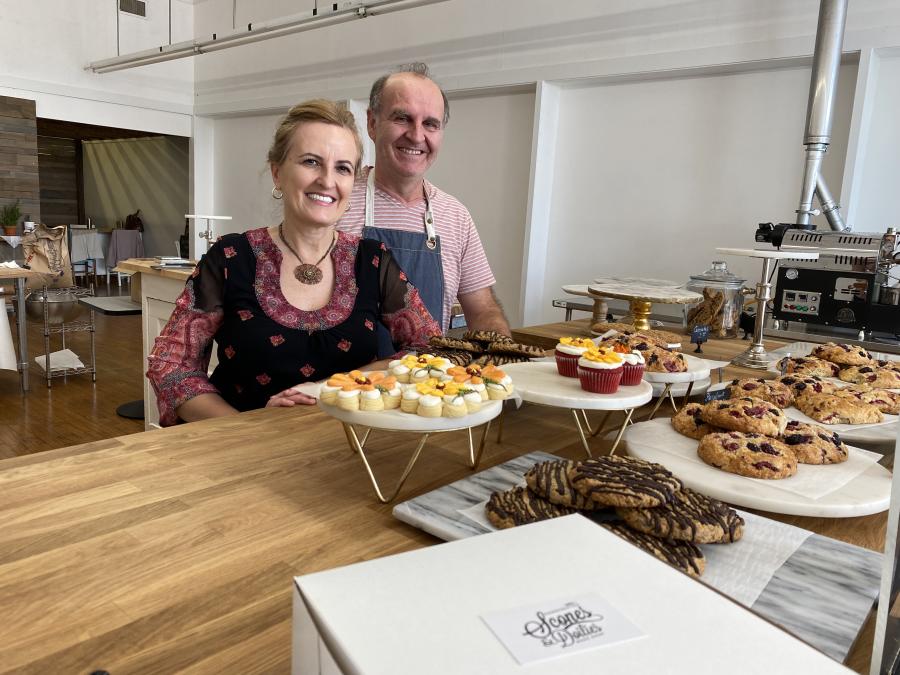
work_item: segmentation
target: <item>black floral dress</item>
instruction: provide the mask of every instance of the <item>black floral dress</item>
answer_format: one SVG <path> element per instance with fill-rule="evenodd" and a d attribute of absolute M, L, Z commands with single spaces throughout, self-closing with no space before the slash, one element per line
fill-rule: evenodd
<path fill-rule="evenodd" d="M 377 352 L 376 326 L 380 321 L 387 327 L 398 350 L 423 349 L 431 336 L 441 331 L 383 243 L 341 233 L 331 254 L 336 274 L 331 300 L 319 310 L 303 311 L 288 303 L 280 287 L 281 252 L 265 228 L 222 237 L 201 260 L 176 303 L 176 308 L 149 355 L 148 377 L 156 393 L 162 426 L 177 423 L 176 409 L 189 399 L 204 393 L 218 393 L 234 408 L 242 411 L 264 407 L 269 397 L 299 383 L 324 379 L 332 374 L 362 367 L 374 360 Z M 214 339 L 217 345 L 218 365 L 211 376 L 206 376 Z"/>

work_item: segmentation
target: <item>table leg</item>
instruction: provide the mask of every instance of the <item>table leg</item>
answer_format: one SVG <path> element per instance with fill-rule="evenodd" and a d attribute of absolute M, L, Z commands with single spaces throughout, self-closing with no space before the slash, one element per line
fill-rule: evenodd
<path fill-rule="evenodd" d="M 585 451 L 588 457 L 592 459 L 592 456 L 586 435 L 582 426 L 580 418 L 577 410 L 573 409 L 571 411 L 575 420 L 576 426 L 583 445 Z"/>
<path fill-rule="evenodd" d="M 605 413 L 602 419 L 600 424 L 591 432 L 591 436 L 595 437 L 601 433 L 613 412 L 615 412 L 610 410 Z"/>
<path fill-rule="evenodd" d="M 631 422 L 631 418 L 634 411 L 633 408 L 625 411 L 626 414 L 618 433 L 610 450 L 610 455 L 614 454 L 621 440 L 625 430 Z"/>
<path fill-rule="evenodd" d="M 682 401 L 682 406 L 687 404 L 691 395 L 694 384 L 694 382 L 692 381 L 688 383 L 688 387 L 685 393 L 684 397 Z M 676 411 L 677 413 L 677 408 Z"/>
<path fill-rule="evenodd" d="M 25 309 L 25 286 L 26 280 L 23 278 L 18 278 L 15 282 L 16 287 L 17 309 L 17 321 L 19 348 L 19 361 L 18 365 L 21 376 L 21 384 L 23 393 L 29 391 L 28 357 L 27 344 L 27 329 Z"/>
<path fill-rule="evenodd" d="M 388 497 L 384 496 L 378 482 L 368 461 L 363 447 L 352 425 L 343 424 L 345 432 L 353 450 L 360 456 L 378 500 L 382 503 L 388 503 L 394 500 L 399 493 L 418 459 L 430 434 L 425 433 L 414 450 L 395 487 Z"/>
<path fill-rule="evenodd" d="M 469 467 L 474 470 L 477 469 L 485 447 L 492 420 L 488 420 L 483 429 L 477 453 L 475 453 L 471 427 L 467 428 L 469 447 Z"/>
<path fill-rule="evenodd" d="M 648 421 L 652 420 L 659 409 L 661 405 L 671 394 L 671 384 L 667 382 L 656 403 L 650 412 L 647 418 L 647 422 Z"/>

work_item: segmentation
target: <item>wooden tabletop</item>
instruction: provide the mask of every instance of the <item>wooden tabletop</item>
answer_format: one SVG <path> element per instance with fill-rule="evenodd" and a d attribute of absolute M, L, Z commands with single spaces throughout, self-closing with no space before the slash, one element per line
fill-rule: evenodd
<path fill-rule="evenodd" d="M 376 503 L 359 458 L 348 450 L 340 424 L 314 408 L 265 410 L 106 440 L 2 461 L 0 467 L 0 601 L 5 619 L 0 626 L 0 673 L 90 672 L 101 668 L 116 674 L 151 672 L 289 672 L 292 577 L 438 543 L 432 536 L 391 518 L 391 506 Z M 582 451 L 568 411 L 527 405 L 505 413 L 502 446 L 492 431 L 482 468 L 530 451 L 542 450 L 577 458 Z M 466 476 L 466 435 L 454 432 L 432 436 L 399 499 L 407 499 Z M 887 514 L 838 520 L 774 516 L 779 520 L 873 549 L 883 547 Z M 387 484 L 398 477 L 415 445 L 413 436 L 374 432 L 368 446 L 376 475 Z M 850 656 L 849 665 L 863 673 L 871 647 L 872 622 Z M 599 452 L 609 441 L 594 440 Z M 747 344 L 734 340 L 732 350 Z"/>
<path fill-rule="evenodd" d="M 119 261 L 116 266 L 115 271 L 133 272 L 137 272 L 150 275 L 186 281 L 190 276 L 194 268 L 175 268 L 158 270 L 153 268 L 154 265 L 160 265 L 160 260 L 153 258 L 132 258 Z"/>
<path fill-rule="evenodd" d="M 0 267 L 0 280 L 38 277 L 43 276 L 39 273 L 29 269 L 19 268 Z"/>

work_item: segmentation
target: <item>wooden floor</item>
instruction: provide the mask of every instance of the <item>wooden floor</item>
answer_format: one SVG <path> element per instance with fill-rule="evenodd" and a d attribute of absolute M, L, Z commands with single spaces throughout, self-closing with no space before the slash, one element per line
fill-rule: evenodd
<path fill-rule="evenodd" d="M 43 324 L 28 322 L 29 367 L 31 390 L 26 394 L 22 394 L 18 372 L 0 369 L 0 459 L 33 453 L 143 431 L 143 421 L 121 418 L 114 411 L 123 403 L 143 398 L 142 377 L 141 315 L 107 316 L 95 311 L 97 367 L 97 381 L 92 383 L 90 375 L 79 375 L 66 378 L 53 378 L 51 389 L 47 388 L 43 370 L 33 360 L 44 353 Z M 85 364 L 90 359 L 89 332 L 67 335 L 66 347 L 74 351 Z M 51 352 L 62 349 L 59 335 L 51 337 Z M 18 348 L 15 322 L 11 320 L 14 342 Z M 102 285 L 97 291 L 97 295 L 108 295 Z M 112 295 L 119 294 L 118 286 L 113 284 Z M 6 285 L 5 298 L 13 289 Z M 127 285 L 122 288 L 123 295 L 128 293 Z"/>

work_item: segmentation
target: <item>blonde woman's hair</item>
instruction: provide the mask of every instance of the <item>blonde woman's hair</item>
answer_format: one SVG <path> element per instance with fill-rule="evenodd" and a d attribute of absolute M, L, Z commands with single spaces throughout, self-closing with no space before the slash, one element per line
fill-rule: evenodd
<path fill-rule="evenodd" d="M 352 134 L 357 152 L 357 159 L 354 165 L 354 171 L 358 174 L 360 169 L 363 147 L 356 124 L 355 118 L 343 102 L 338 102 L 326 99 L 313 99 L 293 106 L 279 124 L 274 136 L 272 144 L 268 152 L 267 160 L 270 164 L 281 165 L 285 160 L 289 151 L 292 137 L 296 129 L 303 124 L 319 122 L 336 126 L 346 129 Z"/>

